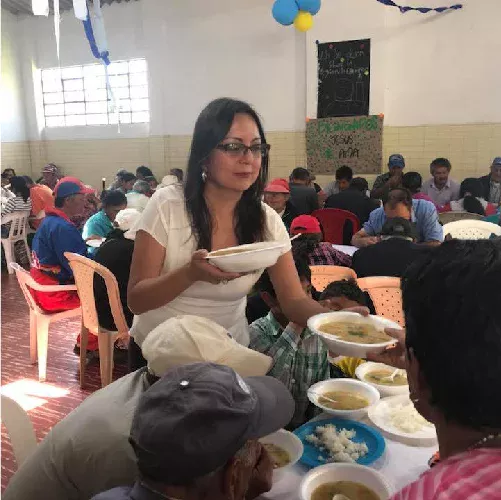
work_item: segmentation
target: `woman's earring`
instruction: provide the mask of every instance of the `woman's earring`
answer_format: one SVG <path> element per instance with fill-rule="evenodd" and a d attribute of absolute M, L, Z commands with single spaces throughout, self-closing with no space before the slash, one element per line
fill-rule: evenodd
<path fill-rule="evenodd" d="M 207 175 L 205 171 L 202 171 L 201 178 L 202 176 L 202 181 L 205 183 L 207 179 Z"/>

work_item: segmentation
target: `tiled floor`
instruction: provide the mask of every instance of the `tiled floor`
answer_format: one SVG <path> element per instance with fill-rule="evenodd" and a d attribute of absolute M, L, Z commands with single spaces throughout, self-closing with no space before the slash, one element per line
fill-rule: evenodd
<path fill-rule="evenodd" d="M 86 372 L 86 388 L 82 391 L 79 386 L 79 358 L 72 352 L 80 325 L 79 321 L 67 320 L 52 324 L 49 333 L 49 347 L 47 367 L 47 382 L 38 383 L 38 370 L 36 365 L 31 365 L 29 359 L 29 317 L 28 308 L 17 282 L 15 275 L 9 275 L 2 270 L 1 282 L 1 391 L 17 400 L 28 412 L 36 431 L 37 439 L 41 440 L 54 425 L 77 406 L 91 393 L 100 388 L 99 364 L 96 362 L 88 366 Z M 8 437 L 2 425 L 1 460 L 1 486 L 3 491 L 8 481 L 17 468 Z M 114 371 L 114 378 L 125 375 L 125 366 L 117 365 Z"/>

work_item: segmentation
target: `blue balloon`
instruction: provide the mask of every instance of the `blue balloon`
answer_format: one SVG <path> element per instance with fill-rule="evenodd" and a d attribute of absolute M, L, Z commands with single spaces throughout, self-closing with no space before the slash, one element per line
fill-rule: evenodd
<path fill-rule="evenodd" d="M 289 26 L 293 23 L 295 18 L 299 12 L 298 6 L 295 0 L 276 0 L 273 6 L 272 10 L 272 14 L 275 20 L 280 24 L 285 26 Z"/>
<path fill-rule="evenodd" d="M 317 14 L 320 9 L 321 5 L 321 0 L 297 0 L 297 4 L 298 4 L 300 10 L 309 12 L 309 13 L 313 15 Z"/>

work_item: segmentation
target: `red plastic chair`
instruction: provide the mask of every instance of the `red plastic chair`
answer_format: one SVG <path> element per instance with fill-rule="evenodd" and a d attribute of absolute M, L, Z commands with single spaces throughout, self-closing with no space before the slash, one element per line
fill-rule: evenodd
<path fill-rule="evenodd" d="M 333 244 L 350 244 L 350 241 L 344 242 L 345 227 L 346 223 L 351 224 L 351 235 L 352 235 L 359 231 L 361 226 L 357 216 L 349 211 L 331 208 L 315 210 L 311 215 L 317 218 L 322 226 L 323 230 L 323 240 Z"/>

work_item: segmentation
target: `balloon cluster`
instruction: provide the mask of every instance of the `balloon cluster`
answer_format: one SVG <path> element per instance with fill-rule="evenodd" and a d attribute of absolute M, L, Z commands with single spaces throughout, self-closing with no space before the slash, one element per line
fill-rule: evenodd
<path fill-rule="evenodd" d="M 276 0 L 272 9 L 272 14 L 275 20 L 280 24 L 286 26 L 293 24 L 297 30 L 304 32 L 309 30 L 313 25 L 313 16 L 320 10 L 321 4 L 321 0 Z"/>

